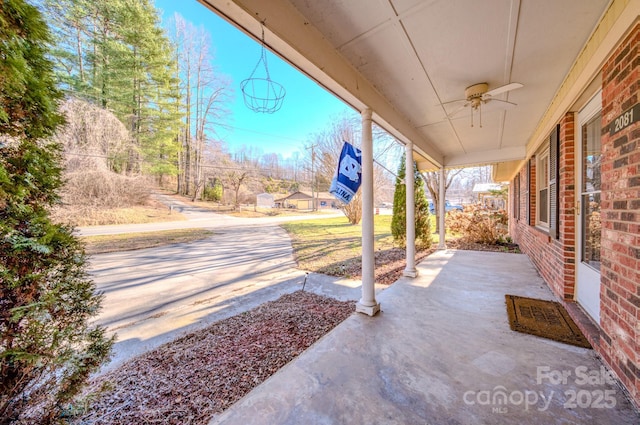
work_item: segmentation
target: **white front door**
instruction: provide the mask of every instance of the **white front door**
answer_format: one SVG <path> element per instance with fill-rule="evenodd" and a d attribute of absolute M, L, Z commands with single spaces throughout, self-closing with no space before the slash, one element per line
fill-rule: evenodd
<path fill-rule="evenodd" d="M 576 165 L 577 175 L 576 189 L 578 204 L 576 211 L 576 232 L 577 270 L 576 297 L 578 302 L 599 326 L 600 322 L 600 290 L 601 286 L 600 275 L 601 223 L 600 217 L 601 189 L 601 91 L 578 113 Z"/>

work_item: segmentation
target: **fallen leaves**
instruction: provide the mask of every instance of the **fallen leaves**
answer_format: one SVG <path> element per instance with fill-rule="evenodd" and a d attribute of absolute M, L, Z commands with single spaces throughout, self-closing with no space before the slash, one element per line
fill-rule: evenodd
<path fill-rule="evenodd" d="M 344 302 L 302 291 L 297 291 L 249 311 L 216 323 L 208 328 L 185 336 L 128 362 L 119 368 L 93 380 L 89 389 L 94 392 L 105 385 L 109 388 L 99 394 L 88 411 L 72 420 L 73 424 L 119 424 L 128 425 L 160 423 L 165 424 L 206 424 L 213 415 L 224 410 L 293 359 L 347 317 L 354 311 L 353 302 Z"/>
<path fill-rule="evenodd" d="M 403 276 L 403 272 L 406 266 L 406 252 L 404 248 L 393 248 L 375 251 L 375 282 L 379 284 L 389 285 L 393 283 Z M 361 257 L 356 257 L 345 260 L 338 264 L 334 264 L 330 267 L 320 269 L 318 273 L 323 273 L 332 275 L 349 277 L 355 279 L 360 279 L 362 264 Z M 435 246 L 427 249 L 420 249 L 416 251 L 416 264 L 435 251 Z"/>

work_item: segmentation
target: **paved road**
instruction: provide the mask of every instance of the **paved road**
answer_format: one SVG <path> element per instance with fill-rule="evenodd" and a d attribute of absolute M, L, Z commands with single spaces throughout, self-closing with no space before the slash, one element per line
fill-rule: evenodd
<path fill-rule="evenodd" d="M 77 235 L 86 236 L 129 233 L 136 232 L 149 232 L 174 229 L 205 228 L 211 229 L 220 228 L 256 226 L 275 225 L 291 221 L 307 220 L 316 218 L 339 217 L 343 216 L 342 212 L 338 210 L 326 211 L 316 214 L 285 215 L 272 217 L 250 218 L 243 218 L 214 213 L 208 210 L 183 202 L 176 200 L 167 195 L 157 194 L 156 198 L 168 206 L 173 206 L 173 210 L 186 216 L 187 220 L 167 222 L 137 224 L 127 225 L 112 225 L 79 227 L 76 231 Z"/>
<path fill-rule="evenodd" d="M 304 271 L 296 269 L 290 240 L 286 232 L 270 219 L 246 220 L 200 211 L 191 211 L 184 209 L 183 213 L 192 219 L 171 224 L 187 223 L 194 227 L 204 227 L 215 230 L 213 236 L 201 241 L 140 250 L 95 255 L 90 260 L 90 270 L 99 291 L 104 292 L 103 310 L 97 319 L 98 323 L 108 327 L 109 332 L 116 332 L 118 336 L 113 359 L 103 370 L 109 370 L 127 359 L 145 352 L 188 332 L 194 331 L 214 322 L 252 308 L 267 301 L 277 299 L 283 294 L 300 289 L 307 278 L 306 290 L 344 300 L 360 298 L 360 281 L 342 279 L 316 274 L 306 275 Z M 116 226 L 118 232 L 140 231 L 140 226 Z M 81 234 L 88 234 L 91 229 L 84 228 Z M 109 231 L 103 225 L 100 232 Z M 144 229 L 155 230 L 145 224 Z"/>

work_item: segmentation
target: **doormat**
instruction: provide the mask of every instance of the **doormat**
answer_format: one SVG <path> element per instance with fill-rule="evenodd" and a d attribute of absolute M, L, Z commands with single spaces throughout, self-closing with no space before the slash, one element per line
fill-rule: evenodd
<path fill-rule="evenodd" d="M 512 295 L 506 295 L 507 312 L 509 317 L 510 327 L 514 331 L 530 334 L 581 347 L 586 348 L 592 347 L 561 304 L 557 302 L 516 296 Z"/>

